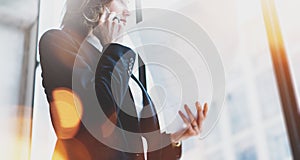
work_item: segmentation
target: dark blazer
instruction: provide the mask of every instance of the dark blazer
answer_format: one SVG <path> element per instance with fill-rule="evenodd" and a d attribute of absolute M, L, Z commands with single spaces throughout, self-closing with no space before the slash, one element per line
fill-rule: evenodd
<path fill-rule="evenodd" d="M 83 109 L 83 114 L 76 134 L 71 138 L 60 138 L 58 131 L 58 127 L 52 122 L 55 130 L 58 136 L 53 158 L 58 155 L 73 160 L 80 159 L 107 160 L 144 159 L 141 137 L 143 134 L 143 130 L 147 130 L 153 123 L 149 122 L 158 118 L 154 116 L 143 124 L 138 121 L 134 104 L 130 89 L 128 85 L 129 78 L 135 78 L 131 73 L 131 67 L 134 63 L 136 54 L 130 48 L 117 44 L 110 44 L 104 48 L 102 53 L 87 42 L 85 38 L 69 30 L 64 29 L 62 30 L 51 30 L 46 32 L 42 37 L 39 44 L 39 50 L 42 69 L 43 85 L 50 107 L 54 100 L 53 95 L 53 91 L 60 88 L 68 89 L 78 96 L 81 102 Z M 148 145 L 152 143 L 160 146 L 161 142 L 166 142 L 170 145 L 160 147 L 161 149 L 147 153 L 148 160 L 173 160 L 181 158 L 181 147 L 173 147 L 170 142 L 170 135 L 163 133 L 159 133 L 153 138 L 148 140 Z M 120 132 L 116 129 L 108 137 L 104 137 L 101 131 L 102 124 L 107 121 L 107 117 L 110 117 L 115 114 L 117 117 L 116 125 Z M 143 90 L 144 94 L 147 95 L 147 103 L 154 108 L 154 105 L 147 92 Z M 108 147 L 107 145 L 112 146 L 116 145 L 119 149 Z M 133 135 L 128 135 L 127 132 L 138 133 Z M 138 151 L 136 153 L 127 153 L 132 150 Z"/>

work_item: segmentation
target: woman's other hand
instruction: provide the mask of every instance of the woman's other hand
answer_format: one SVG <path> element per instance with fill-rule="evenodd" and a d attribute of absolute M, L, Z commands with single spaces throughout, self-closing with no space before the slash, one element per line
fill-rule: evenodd
<path fill-rule="evenodd" d="M 120 17 L 117 16 L 116 12 L 109 12 L 108 9 L 106 9 L 101 16 L 100 19 L 98 26 L 97 26 L 93 29 L 93 33 L 100 41 L 103 47 L 110 43 L 121 43 L 122 41 L 121 35 L 122 35 L 124 28 L 124 24 L 121 20 L 120 22 Z"/>
<path fill-rule="evenodd" d="M 199 102 L 196 102 L 195 107 L 196 105 L 197 112 L 197 116 L 195 117 L 193 113 L 192 113 L 190 109 L 186 104 L 184 107 L 188 117 L 187 117 L 180 111 L 179 110 L 179 114 L 184 122 L 186 126 L 187 127 L 183 129 L 172 134 L 171 135 L 171 139 L 172 143 L 177 143 L 181 141 L 189 138 L 200 134 L 201 133 L 203 121 L 205 120 L 207 115 L 208 107 L 207 103 L 205 103 L 203 109 Z"/>

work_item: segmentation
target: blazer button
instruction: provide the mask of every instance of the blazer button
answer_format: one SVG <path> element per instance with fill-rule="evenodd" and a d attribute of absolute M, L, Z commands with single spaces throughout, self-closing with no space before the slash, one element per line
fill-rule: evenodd
<path fill-rule="evenodd" d="M 142 155 L 143 154 L 137 153 L 136 152 L 136 157 L 141 157 Z"/>
<path fill-rule="evenodd" d="M 131 76 L 131 70 L 128 70 L 128 75 Z"/>
<path fill-rule="evenodd" d="M 134 61 L 134 59 L 132 58 L 130 58 L 130 62 L 133 63 Z"/>

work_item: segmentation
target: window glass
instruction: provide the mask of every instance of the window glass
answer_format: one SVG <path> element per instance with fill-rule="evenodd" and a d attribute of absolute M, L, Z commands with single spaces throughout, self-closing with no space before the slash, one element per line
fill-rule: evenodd
<path fill-rule="evenodd" d="M 300 32 L 298 31 L 300 26 L 300 22 L 294 19 L 300 14 L 299 6 L 300 8 L 300 2 L 296 0 L 276 0 L 276 5 L 278 12 L 279 22 L 280 20 L 280 26 L 282 30 L 283 37 L 285 44 L 286 51 L 288 55 L 290 66 L 291 71 L 294 79 L 294 85 L 298 95 L 298 99 L 299 99 L 300 87 L 300 53 L 299 55 L 300 48 L 299 44 L 300 42 Z M 298 101 L 298 106 L 299 110 L 300 110 L 299 103 Z M 300 118 L 300 111 L 299 112 L 299 117 L 297 118 Z"/>

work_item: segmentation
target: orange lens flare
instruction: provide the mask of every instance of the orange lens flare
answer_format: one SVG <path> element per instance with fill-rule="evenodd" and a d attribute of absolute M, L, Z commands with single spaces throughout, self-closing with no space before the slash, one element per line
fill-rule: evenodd
<path fill-rule="evenodd" d="M 56 144 L 54 152 L 52 158 L 52 160 L 69 160 L 78 159 L 91 160 L 91 157 L 88 151 L 84 145 L 79 141 L 75 139 L 71 139 L 67 140 L 58 140 Z"/>
<path fill-rule="evenodd" d="M 59 88 L 55 90 L 54 90 L 52 94 L 53 94 L 53 98 L 54 100 L 51 104 L 51 109 L 50 107 L 51 113 L 52 122 L 53 124 L 58 138 L 65 139 L 74 137 L 78 131 L 81 118 L 82 118 L 83 110 L 82 104 L 79 97 L 71 90 L 66 88 Z"/>
<path fill-rule="evenodd" d="M 271 53 L 275 53 L 274 52 L 281 54 L 285 53 L 284 46 L 283 37 L 282 39 L 281 29 L 279 23 L 278 17 L 276 13 L 276 8 L 273 0 L 263 0 L 261 1 L 262 5 L 262 8 L 266 30 L 268 37 Z"/>

